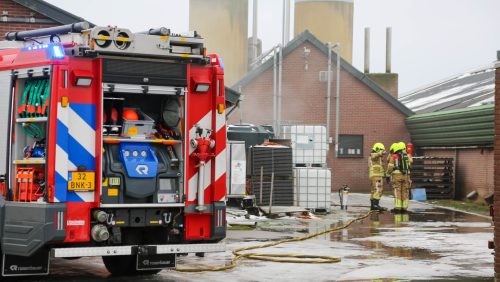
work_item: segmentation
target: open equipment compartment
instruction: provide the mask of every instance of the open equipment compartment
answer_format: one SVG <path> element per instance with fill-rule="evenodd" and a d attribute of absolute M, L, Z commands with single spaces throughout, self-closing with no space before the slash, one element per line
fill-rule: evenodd
<path fill-rule="evenodd" d="M 183 200 L 183 161 L 182 157 L 184 138 L 182 121 L 184 114 L 184 96 L 185 90 L 181 88 L 170 88 L 169 94 L 150 94 L 125 92 L 115 87 L 111 92 L 104 87 L 103 100 L 103 152 L 103 181 L 101 197 L 102 204 L 116 205 L 123 204 L 181 204 Z"/>
<path fill-rule="evenodd" d="M 13 89 L 13 102 L 11 112 L 11 131 L 10 170 L 11 190 L 6 192 L 6 198 L 13 201 L 26 202 L 48 202 L 48 191 L 46 188 L 46 174 L 47 148 L 46 144 L 50 141 L 47 134 L 48 130 L 50 90 L 51 83 L 49 67 L 42 67 L 33 69 L 21 69 L 14 72 Z"/>

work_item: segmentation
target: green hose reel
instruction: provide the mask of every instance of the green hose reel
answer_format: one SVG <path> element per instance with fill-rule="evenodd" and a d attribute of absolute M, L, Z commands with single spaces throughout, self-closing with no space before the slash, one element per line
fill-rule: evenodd
<path fill-rule="evenodd" d="M 22 94 L 20 102 L 21 104 L 18 109 L 18 113 L 20 118 L 26 118 L 47 117 L 48 113 L 48 102 L 50 94 L 50 83 L 48 78 L 46 79 L 28 80 L 25 84 L 25 88 Z"/>

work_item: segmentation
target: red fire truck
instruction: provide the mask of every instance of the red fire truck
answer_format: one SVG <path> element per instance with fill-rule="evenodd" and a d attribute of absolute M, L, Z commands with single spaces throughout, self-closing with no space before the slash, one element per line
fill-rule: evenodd
<path fill-rule="evenodd" d="M 225 236 L 226 156 L 226 137 L 223 65 L 218 55 L 206 55 L 203 39 L 195 32 L 175 34 L 165 27 L 138 33 L 119 27 L 91 27 L 84 22 L 53 28 L 7 33 L 6 40 L 0 43 L 0 166 L 2 196 L 0 200 L 1 274 L 5 276 L 48 274 L 51 258 L 101 257 L 107 269 L 113 274 L 156 273 L 165 268 L 175 268 L 177 254 L 224 251 L 222 240 Z"/>

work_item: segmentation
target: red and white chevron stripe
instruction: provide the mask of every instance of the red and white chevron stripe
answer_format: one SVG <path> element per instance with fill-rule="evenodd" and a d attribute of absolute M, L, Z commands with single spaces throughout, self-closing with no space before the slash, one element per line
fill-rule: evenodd
<path fill-rule="evenodd" d="M 215 201 L 224 201 L 226 196 L 226 121 L 225 112 L 219 113 L 217 109 L 217 104 L 220 100 L 220 98 L 224 99 L 222 75 L 217 83 L 218 77 L 214 68 L 199 68 L 191 67 L 190 71 L 192 76 L 202 76 L 215 77 L 215 81 L 211 86 L 209 92 L 205 93 L 197 93 L 190 90 L 186 98 L 186 135 L 185 149 L 189 156 L 186 160 L 186 183 L 185 188 L 187 197 L 186 206 L 196 205 L 197 199 L 197 189 L 199 173 L 196 167 L 197 163 L 197 159 L 193 154 L 195 151 L 189 143 L 190 140 L 196 138 L 196 126 L 212 131 L 211 139 L 215 140 L 215 146 L 212 151 L 215 156 L 211 158 L 205 165 L 204 186 L 205 186 L 204 199 L 205 205 L 210 204 Z"/>

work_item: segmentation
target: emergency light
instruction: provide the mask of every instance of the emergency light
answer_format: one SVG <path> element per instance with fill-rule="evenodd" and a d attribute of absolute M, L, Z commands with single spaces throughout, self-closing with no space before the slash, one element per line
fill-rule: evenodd
<path fill-rule="evenodd" d="M 64 59 L 65 55 L 63 46 L 59 43 L 53 43 L 49 44 L 42 44 L 26 47 L 20 50 L 24 52 L 29 51 L 27 52 L 34 51 L 45 50 L 48 59 Z"/>
<path fill-rule="evenodd" d="M 65 55 L 63 47 L 59 44 L 51 44 L 49 48 L 47 48 L 49 56 L 52 59 L 64 59 Z"/>

